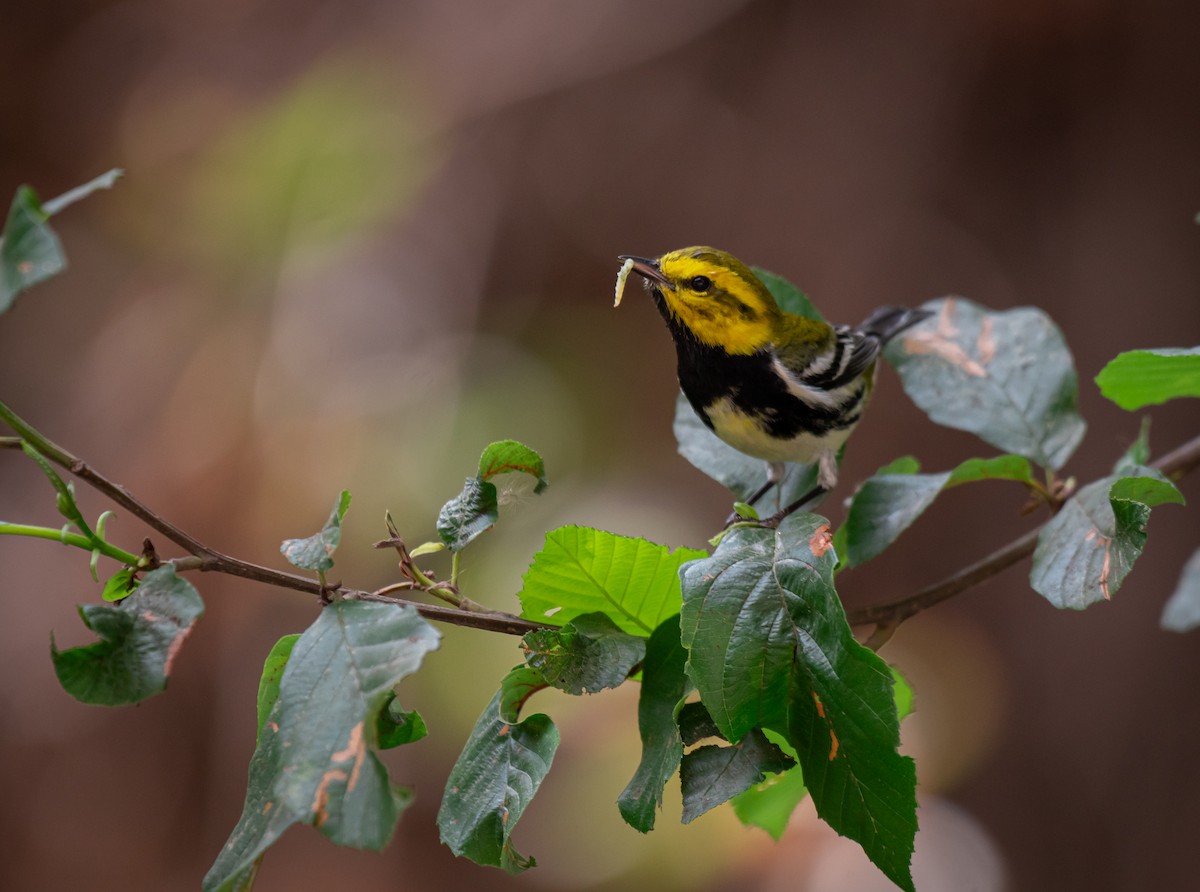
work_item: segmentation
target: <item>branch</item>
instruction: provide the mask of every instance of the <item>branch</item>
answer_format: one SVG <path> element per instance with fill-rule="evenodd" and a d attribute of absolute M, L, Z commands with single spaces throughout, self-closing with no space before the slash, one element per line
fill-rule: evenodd
<path fill-rule="evenodd" d="M 847 618 L 851 625 L 875 624 L 879 630 L 888 630 L 921 611 L 948 599 L 982 582 L 1035 552 L 1041 526 L 1006 545 L 979 561 L 966 567 L 949 577 L 904 598 L 848 611 Z M 1150 464 L 1174 480 L 1178 480 L 1200 466 L 1200 437 L 1196 437 Z"/>
<path fill-rule="evenodd" d="M 201 542 L 193 536 L 170 522 L 136 498 L 123 486 L 113 481 L 44 436 L 0 402 L 0 416 L 20 437 L 0 437 L 0 448 L 20 448 L 23 439 L 48 460 L 62 467 L 86 482 L 188 553 L 189 556 L 162 562 L 173 564 L 177 571 L 218 572 L 308 593 L 324 599 L 332 595 L 350 599 L 367 600 L 411 606 L 426 619 L 488 631 L 517 635 L 551 627 L 546 624 L 530 621 L 505 612 L 457 609 L 396 598 L 342 586 L 322 586 L 318 580 L 262 566 L 227 555 Z"/>

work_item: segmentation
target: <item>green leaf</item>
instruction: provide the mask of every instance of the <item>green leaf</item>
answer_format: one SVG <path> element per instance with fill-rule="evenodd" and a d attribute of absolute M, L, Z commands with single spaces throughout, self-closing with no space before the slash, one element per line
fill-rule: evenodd
<path fill-rule="evenodd" d="M 549 684 L 571 695 L 594 693 L 600 690 L 617 687 L 626 681 L 634 666 L 642 661 L 646 650 L 646 639 L 625 633 L 604 613 L 589 613 L 575 618 L 560 629 L 529 632 L 522 638 L 528 664 L 539 672 Z"/>
<path fill-rule="evenodd" d="M 458 856 L 464 856 L 481 865 L 499 866 L 513 875 L 535 865 L 535 860 L 518 854 L 510 839 L 512 832 L 549 770 L 559 742 L 559 733 L 548 716 L 539 713 L 516 722 L 516 715 L 505 715 L 502 706 L 503 688 L 484 709 L 448 779 L 437 820 L 443 842 Z M 522 684 L 528 684 L 530 670 L 521 667 Z"/>
<path fill-rule="evenodd" d="M 1022 308 L 994 313 L 960 297 L 928 302 L 924 307 L 937 311 L 936 323 L 929 321 L 902 334 L 885 348 L 885 356 L 896 369 L 910 398 L 938 424 L 974 433 L 993 446 L 1031 459 L 1045 467 L 1058 469 L 1066 462 L 1084 435 L 1085 423 L 1077 412 L 1078 384 L 1072 357 L 1057 327 L 1040 309 Z"/>
<path fill-rule="evenodd" d="M 247 795 L 241 818 L 203 883 L 206 892 L 244 888 L 262 854 L 291 824 L 310 823 L 334 843 L 379 851 L 385 846 L 411 796 L 406 790 L 393 787 L 376 753 L 378 718 L 396 682 L 418 669 L 426 653 L 438 646 L 440 636 L 412 607 L 344 600 L 326 606 L 313 624 L 296 641 L 250 765 Z"/>
<path fill-rule="evenodd" d="M 1121 353 L 1107 364 L 1097 376 L 1095 380 L 1103 395 L 1128 412 L 1145 406 L 1164 403 L 1174 398 L 1200 396 L 1200 347 L 1137 350 Z"/>
<path fill-rule="evenodd" d="M 1130 468 L 1127 473 L 1139 472 L 1138 476 L 1121 476 L 1112 486 L 1109 494 L 1111 500 L 1128 500 L 1142 503 L 1150 507 L 1156 507 L 1163 504 L 1186 504 L 1185 499 L 1174 483 L 1157 470 L 1149 468 Z"/>
<path fill-rule="evenodd" d="M 540 493 L 549 485 L 546 479 L 543 459 L 536 451 L 515 440 L 504 440 L 492 443 L 485 448 L 479 463 L 479 479 L 486 481 L 500 474 L 512 472 L 521 472 L 533 477 L 538 481 L 533 492 Z"/>
<path fill-rule="evenodd" d="M 787 517 L 776 530 L 753 527 L 733 528 L 710 558 L 694 561 L 683 568 L 682 642 L 689 652 L 688 673 L 724 737 L 736 743 L 754 728 L 777 731 L 795 748 L 819 816 L 838 832 L 859 842 L 870 859 L 897 885 L 912 892 L 910 864 L 916 830 L 915 770 L 911 759 L 898 755 L 899 731 L 892 674 L 884 661 L 854 640 L 832 582 L 834 556 L 823 533 L 829 524 L 817 515 L 804 514 Z"/>
<path fill-rule="evenodd" d="M 807 296 L 782 276 L 758 267 L 752 267 L 752 270 L 764 284 L 775 299 L 780 308 L 787 312 L 820 321 L 826 321 L 824 317 Z"/>
<path fill-rule="evenodd" d="M 1182 497 L 1171 483 L 1158 471 L 1150 468 L 1138 468 L 1127 472 L 1127 476 L 1112 475 L 1082 487 L 1041 530 L 1030 576 L 1031 587 L 1057 607 L 1081 610 L 1116 593 L 1143 549 L 1151 507 L 1168 502 L 1182 502 Z"/>
<path fill-rule="evenodd" d="M 1164 629 L 1180 632 L 1186 632 L 1200 625 L 1200 549 L 1197 549 L 1184 567 L 1177 586 L 1164 608 L 1161 623 Z"/>
<path fill-rule="evenodd" d="M 27 186 L 21 186 L 14 197 L 0 243 L 0 313 L 7 311 L 20 293 L 43 281 L 56 275 L 66 268 L 66 259 L 59 239 L 47 223 L 48 216 L 33 189 Z"/>
<path fill-rule="evenodd" d="M 415 710 L 404 710 L 393 693 L 387 701 L 385 706 L 380 712 L 377 725 L 378 745 L 380 749 L 387 749 L 415 742 L 427 736 L 428 728 L 422 716 Z"/>
<path fill-rule="evenodd" d="M 1009 480 L 1027 483 L 1033 482 L 1033 472 L 1029 461 L 1023 456 L 1007 454 L 985 459 L 978 458 L 968 459 L 951 471 L 946 486 L 951 487 L 965 483 L 986 480 Z"/>
<path fill-rule="evenodd" d="M 691 687 L 684 672 L 686 654 L 680 642 L 679 620 L 677 615 L 662 621 L 647 640 L 638 708 L 638 723 L 642 746 L 641 758 L 633 777 L 618 798 L 618 807 L 623 818 L 628 824 L 644 834 L 654 828 L 657 810 L 662 806 L 664 786 L 678 768 L 683 754 L 683 745 L 674 714 Z"/>
<path fill-rule="evenodd" d="M 696 468 L 734 493 L 739 500 L 746 500 L 766 483 L 768 467 L 765 461 L 745 455 L 724 442 L 704 424 L 681 392 L 677 398 L 673 428 L 678 446 L 678 452 Z M 766 504 L 788 505 L 812 491 L 816 484 L 818 470 L 816 464 L 804 464 L 786 463 L 786 473 L 779 487 L 771 491 L 759 505 L 760 510 Z"/>
<path fill-rule="evenodd" d="M 679 769 L 683 796 L 683 823 L 687 824 L 708 811 L 764 780 L 765 776 L 786 771 L 794 765 L 794 761 L 766 738 L 761 731 L 753 729 L 736 744 L 723 746 L 717 745 L 702 746 L 684 755 Z"/>
<path fill-rule="evenodd" d="M 879 555 L 897 539 L 933 502 L 944 489 L 964 483 L 990 479 L 1005 479 L 1026 482 L 1032 481 L 1032 472 L 1028 459 L 1014 455 L 1003 455 L 988 459 L 969 459 L 951 471 L 931 474 L 917 474 L 915 461 L 897 460 L 864 483 L 854 495 L 843 527 L 845 544 L 843 558 L 847 566 L 857 566 Z"/>
<path fill-rule="evenodd" d="M 191 584 L 176 575 L 173 566 L 165 565 L 147 574 L 134 592 L 116 605 L 84 605 L 79 609 L 85 625 L 99 635 L 101 640 L 93 644 L 60 651 L 52 644 L 52 660 L 60 683 L 69 694 L 82 702 L 109 706 L 135 703 L 161 692 L 165 687 L 180 646 L 204 610 L 203 602 Z"/>
<path fill-rule="evenodd" d="M 301 569 L 325 572 L 334 566 L 332 556 L 340 543 L 342 521 L 351 501 L 351 492 L 343 490 L 340 494 L 325 525 L 318 533 L 303 539 L 287 539 L 281 544 L 280 551 L 292 565 Z"/>
<path fill-rule="evenodd" d="M 733 798 L 732 803 L 736 815 L 743 824 L 762 828 L 777 841 L 781 838 L 795 809 L 808 793 L 801 768 L 797 766 L 783 773 L 774 775 Z M 894 682 L 894 695 L 899 719 L 903 719 L 913 711 L 913 691 L 902 675 L 892 666 Z M 771 732 L 766 735 L 787 754 L 792 756 L 796 753 L 784 740 Z"/>
<path fill-rule="evenodd" d="M 462 492 L 443 506 L 437 519 L 437 531 L 451 552 L 458 552 L 497 522 L 499 516 L 498 495 L 495 484 L 474 477 L 466 479 Z"/>
<path fill-rule="evenodd" d="M 103 589 L 101 596 L 104 601 L 112 602 L 119 601 L 127 597 L 137 586 L 138 582 L 135 576 L 136 571 L 132 568 L 127 567 L 118 571 L 108 578 Z"/>
<path fill-rule="evenodd" d="M 281 637 L 272 648 L 264 662 L 257 698 L 257 720 L 256 743 L 261 742 L 263 728 L 278 698 L 281 680 L 295 645 L 301 636 L 298 632 Z"/>
<path fill-rule="evenodd" d="M 597 612 L 607 614 L 624 632 L 645 637 L 667 618 L 678 612 L 681 601 L 678 572 L 681 565 L 707 553 L 683 547 L 670 552 L 666 547 L 638 538 L 625 537 L 585 527 L 565 526 L 547 533 L 543 548 L 534 557 L 520 593 L 522 616 L 539 621 L 565 623 L 583 614 Z"/>

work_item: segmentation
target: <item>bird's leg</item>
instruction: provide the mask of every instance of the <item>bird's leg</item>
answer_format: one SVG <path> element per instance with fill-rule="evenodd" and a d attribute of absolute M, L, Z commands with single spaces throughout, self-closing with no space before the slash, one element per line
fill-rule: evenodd
<path fill-rule="evenodd" d="M 778 485 L 786 473 L 786 466 L 781 462 L 767 462 L 767 468 L 768 472 L 766 482 L 746 500 L 746 504 L 755 505 L 769 490 Z M 726 520 L 724 526 L 727 527 L 742 519 L 735 511 Z"/>
<path fill-rule="evenodd" d="M 774 528 L 778 526 L 780 522 L 793 513 L 802 508 L 808 503 L 825 495 L 829 490 L 822 486 L 817 485 L 803 496 L 783 508 L 773 515 L 761 521 L 760 526 Z"/>
<path fill-rule="evenodd" d="M 783 508 L 770 517 L 762 521 L 763 526 L 774 528 L 784 519 L 814 500 L 818 499 L 828 492 L 836 485 L 838 473 L 837 455 L 834 451 L 826 449 L 818 456 L 818 473 L 816 486 L 800 498 Z"/>

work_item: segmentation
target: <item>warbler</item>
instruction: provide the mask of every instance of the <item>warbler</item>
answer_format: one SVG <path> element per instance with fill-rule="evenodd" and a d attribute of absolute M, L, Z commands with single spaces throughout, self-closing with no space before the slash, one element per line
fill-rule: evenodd
<path fill-rule="evenodd" d="M 678 376 L 682 391 L 699 417 L 719 438 L 742 453 L 768 462 L 767 483 L 748 500 L 752 505 L 783 478 L 786 462 L 818 464 L 817 488 L 775 515 L 781 517 L 837 484 L 839 451 L 861 418 L 871 392 L 876 359 L 884 343 L 932 314 L 928 311 L 883 306 L 858 326 L 834 325 L 782 311 L 765 285 L 749 267 L 728 253 L 702 245 L 673 251 L 654 259 L 623 254 L 617 290 L 618 304 L 627 274 L 638 273 L 666 323 L 676 347 Z"/>

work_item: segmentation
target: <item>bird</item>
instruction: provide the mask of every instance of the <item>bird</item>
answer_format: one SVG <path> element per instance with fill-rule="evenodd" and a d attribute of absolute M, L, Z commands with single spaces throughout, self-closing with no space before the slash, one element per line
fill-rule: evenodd
<path fill-rule="evenodd" d="M 638 274 L 665 322 L 676 347 L 678 380 L 683 393 L 702 422 L 722 440 L 740 452 L 767 462 L 767 482 L 747 500 L 752 506 L 784 477 L 787 462 L 817 465 L 816 488 L 765 521 L 774 526 L 784 517 L 837 486 L 839 451 L 861 419 L 872 390 L 875 366 L 880 350 L 889 340 L 933 314 L 928 310 L 886 306 L 872 312 L 859 326 L 837 325 L 783 311 L 761 279 L 745 264 L 729 253 L 706 245 L 673 250 L 656 258 L 622 254 L 616 301 L 619 305 L 627 275 Z"/>

